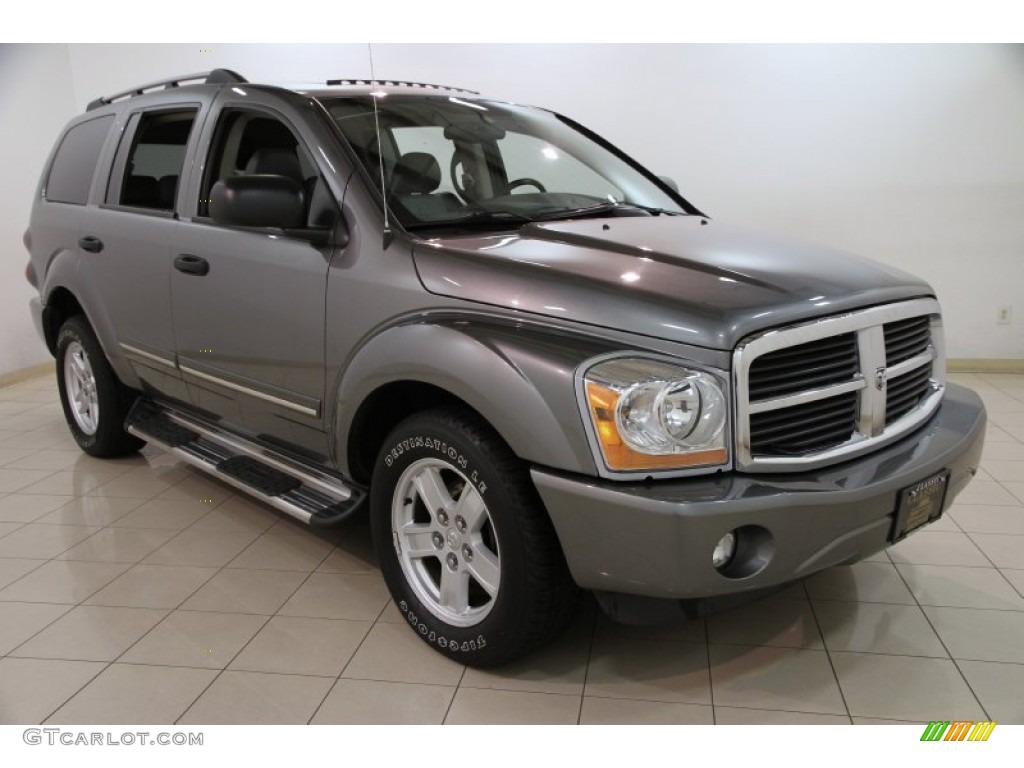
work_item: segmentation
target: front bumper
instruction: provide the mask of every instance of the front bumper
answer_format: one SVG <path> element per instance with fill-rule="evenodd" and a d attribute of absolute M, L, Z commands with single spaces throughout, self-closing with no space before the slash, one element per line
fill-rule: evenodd
<path fill-rule="evenodd" d="M 834 565 L 858 561 L 886 547 L 892 534 L 900 491 L 942 470 L 950 470 L 945 508 L 976 473 L 984 441 L 986 414 L 980 398 L 971 390 L 950 384 L 935 415 L 920 429 L 896 443 L 867 456 L 812 472 L 765 475 L 724 474 L 692 479 L 623 484 L 532 469 L 532 477 L 552 519 L 574 580 L 582 587 L 598 591 L 680 600 L 758 591 L 798 579 Z M 758 573 L 730 579 L 712 567 L 711 554 L 716 542 L 726 533 L 743 526 L 758 526 L 770 533 L 770 558 Z"/>

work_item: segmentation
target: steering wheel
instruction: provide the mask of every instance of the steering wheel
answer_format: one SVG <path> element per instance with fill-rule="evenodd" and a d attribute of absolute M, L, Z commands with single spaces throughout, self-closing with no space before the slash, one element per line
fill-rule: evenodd
<path fill-rule="evenodd" d="M 539 192 L 546 193 L 547 191 L 542 183 L 532 178 L 524 177 L 509 182 L 507 185 L 507 191 L 510 192 L 514 189 L 520 186 L 535 186 Z"/>

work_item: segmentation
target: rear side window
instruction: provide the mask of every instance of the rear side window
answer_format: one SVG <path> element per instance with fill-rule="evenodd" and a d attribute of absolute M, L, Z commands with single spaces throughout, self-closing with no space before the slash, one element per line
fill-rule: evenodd
<path fill-rule="evenodd" d="M 196 110 L 181 110 L 172 112 L 144 113 L 139 120 L 125 168 L 118 204 L 124 206 L 165 211 L 172 211 L 181 177 L 185 154 L 190 134 L 196 115 Z"/>
<path fill-rule="evenodd" d="M 87 201 L 89 191 L 100 153 L 114 119 L 113 116 L 105 116 L 75 125 L 65 135 L 58 149 L 49 173 L 46 185 L 45 197 L 48 201 L 84 205 Z"/>

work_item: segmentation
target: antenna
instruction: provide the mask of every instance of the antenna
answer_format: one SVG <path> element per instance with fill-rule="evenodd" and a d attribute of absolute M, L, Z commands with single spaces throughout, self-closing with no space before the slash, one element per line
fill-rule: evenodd
<path fill-rule="evenodd" d="M 378 145 L 378 155 L 381 190 L 384 207 L 384 225 L 383 236 L 385 249 L 391 240 L 391 233 L 389 221 L 389 211 L 387 199 L 383 159 L 383 144 L 380 129 L 377 103 L 378 93 L 371 90 L 370 95 L 373 100 L 375 128 Z M 371 76 L 371 83 L 376 83 L 372 51 L 372 45 L 367 43 Z"/>

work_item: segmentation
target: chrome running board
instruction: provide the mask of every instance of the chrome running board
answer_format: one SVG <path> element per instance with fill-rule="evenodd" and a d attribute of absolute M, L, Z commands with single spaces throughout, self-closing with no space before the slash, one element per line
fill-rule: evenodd
<path fill-rule="evenodd" d="M 351 516 L 360 507 L 365 495 L 361 490 L 349 486 L 338 478 L 272 451 L 265 447 L 144 399 L 139 398 L 126 418 L 126 431 L 224 482 L 305 523 L 318 528 L 336 525 Z"/>

